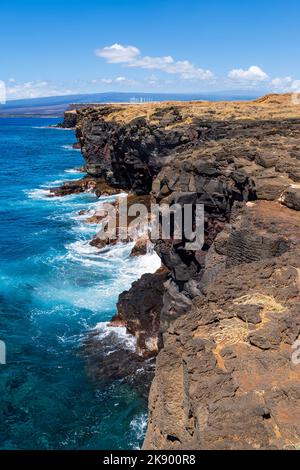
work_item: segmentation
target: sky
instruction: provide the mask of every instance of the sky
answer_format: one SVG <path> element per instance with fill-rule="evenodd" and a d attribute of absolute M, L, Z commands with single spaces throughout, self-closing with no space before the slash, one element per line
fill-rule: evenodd
<path fill-rule="evenodd" d="M 168 92 L 182 92 L 195 93 L 230 90 L 243 90 L 259 92 L 273 92 L 298 91 L 300 87 L 299 33 L 300 2 L 295 0 L 284 1 L 232 0 L 88 0 L 14 1 L 0 0 L 0 81 L 5 84 L 7 99 L 15 99 L 81 93 L 92 93 L 113 91 Z"/>

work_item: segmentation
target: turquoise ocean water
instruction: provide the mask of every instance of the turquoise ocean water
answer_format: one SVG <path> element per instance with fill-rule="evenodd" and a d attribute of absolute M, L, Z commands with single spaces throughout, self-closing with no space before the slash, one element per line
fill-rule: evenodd
<path fill-rule="evenodd" d="M 0 157 L 1 161 L 0 182 L 0 263 L 0 340 L 5 341 L 7 350 L 7 365 L 0 365 L 0 449 L 118 449 L 137 448 L 141 445 L 146 423 L 146 403 L 129 387 L 117 381 L 101 388 L 88 379 L 84 358 L 79 354 L 83 340 L 91 329 L 98 328 L 100 337 L 107 334 L 106 323 L 115 312 L 118 294 L 129 287 L 144 272 L 154 272 L 159 265 L 156 255 L 129 259 L 130 246 L 117 246 L 101 256 L 88 245 L 88 240 L 97 230 L 97 226 L 88 226 L 78 214 L 81 209 L 93 210 L 104 201 L 88 193 L 60 198 L 47 198 L 49 188 L 65 180 L 76 179 L 84 176 L 73 169 L 83 164 L 81 153 L 70 146 L 75 140 L 73 131 L 49 128 L 48 124 L 55 124 L 58 119 L 0 118 Z M 117 331 L 126 344 L 132 343 L 123 330 Z"/>

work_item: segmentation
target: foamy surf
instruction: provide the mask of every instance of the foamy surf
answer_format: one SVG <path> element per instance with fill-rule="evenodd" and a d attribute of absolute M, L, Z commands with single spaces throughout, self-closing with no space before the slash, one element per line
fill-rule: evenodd
<path fill-rule="evenodd" d="M 61 179 L 51 182 L 45 183 L 43 187 L 29 192 L 28 196 L 34 199 L 45 199 L 49 202 L 54 201 L 57 206 L 56 216 L 64 223 L 69 220 L 68 230 L 74 241 L 64 244 L 67 253 L 53 260 L 53 269 L 74 273 L 74 283 L 70 280 L 50 285 L 47 290 L 40 288 L 36 289 L 34 295 L 45 305 L 54 299 L 57 304 L 74 312 L 80 311 L 89 312 L 88 319 L 76 313 L 72 313 L 81 327 L 80 335 L 72 335 L 67 332 L 57 336 L 57 340 L 65 346 L 79 343 L 86 338 L 86 334 L 91 331 L 95 332 L 96 341 L 102 342 L 105 354 L 109 356 L 115 352 L 123 349 L 132 352 L 136 351 L 136 338 L 128 333 L 126 327 L 120 326 L 110 326 L 109 321 L 103 321 L 111 318 L 116 312 L 116 303 L 120 293 L 130 288 L 133 282 L 140 278 L 143 274 L 156 272 L 162 264 L 159 257 L 150 246 L 146 255 L 134 257 L 129 257 L 135 242 L 125 243 L 120 242 L 100 249 L 90 245 L 91 238 L 97 234 L 101 224 L 87 224 L 84 220 L 100 211 L 105 203 L 113 202 L 128 194 L 122 193 L 98 198 L 88 192 L 62 197 L 49 197 L 51 188 L 62 183 Z M 130 423 L 129 432 L 131 447 L 138 449 L 138 443 L 142 441 L 147 425 L 147 413 L 142 413 L 135 416 Z M 55 314 L 59 319 L 64 317 L 59 308 Z M 69 169 L 68 173 L 79 174 L 75 169 Z M 82 209 L 85 213 L 79 214 Z"/>
<path fill-rule="evenodd" d="M 130 351 L 136 351 L 136 337 L 128 333 L 126 327 L 114 326 L 110 326 L 109 322 L 99 322 L 94 328 L 97 332 L 98 340 L 102 340 L 108 336 L 112 335 L 116 336 L 124 348 Z"/>
<path fill-rule="evenodd" d="M 49 202 L 54 201 L 59 203 L 66 208 L 70 207 L 70 211 L 76 209 L 77 211 L 86 208 L 89 203 L 92 206 L 96 197 L 93 193 L 89 191 L 85 191 L 80 193 L 70 194 L 63 196 L 54 196 L 50 190 L 57 186 L 55 184 L 52 188 L 51 182 L 45 184 L 38 188 L 30 190 L 23 190 L 29 199 L 41 199 L 46 200 Z M 73 179 L 68 181 L 74 181 Z M 98 198 L 96 202 L 98 202 Z"/>
<path fill-rule="evenodd" d="M 94 254 L 99 252 L 99 250 L 97 247 L 91 246 L 88 240 L 80 240 L 76 241 L 65 246 L 71 252 L 81 255 L 85 255 Z"/>
<path fill-rule="evenodd" d="M 108 322 L 116 312 L 116 303 L 120 292 L 126 290 L 139 275 L 138 271 L 127 272 L 127 265 L 138 266 L 140 262 L 129 257 L 128 249 L 119 246 L 100 253 L 91 253 L 88 241 L 97 231 L 97 226 L 85 227 L 83 222 L 71 220 L 71 214 L 102 202 L 92 194 L 71 195 L 64 197 L 49 197 L 49 192 L 60 180 L 79 177 L 73 169 L 83 164 L 79 153 L 65 151 L 61 146 L 75 141 L 73 135 L 60 132 L 48 132 L 48 120 L 31 121 L 26 118 L 22 127 L 16 125 L 13 132 L 0 133 L 0 145 L 3 156 L 9 149 L 9 158 L 3 160 L 5 207 L 6 214 L 3 218 L 4 262 L 1 266 L 2 289 L 5 315 L 3 319 L 7 343 L 11 345 L 10 352 L 22 351 L 22 361 L 16 362 L 14 370 L 6 377 L 14 407 L 3 423 L 8 430 L 6 442 L 9 447 L 24 448 L 30 447 L 66 449 L 75 448 L 96 448 L 99 442 L 106 448 L 114 447 L 131 448 L 140 444 L 135 438 L 134 427 L 130 427 L 131 421 L 145 410 L 144 402 L 135 390 L 117 378 L 112 378 L 112 385 L 100 382 L 95 388 L 88 379 L 85 366 L 91 357 L 80 355 L 88 339 L 94 335 L 96 339 L 95 352 L 101 350 L 109 362 L 122 355 L 131 356 L 131 352 L 123 349 L 122 343 L 132 348 L 130 338 L 121 330 L 120 338 L 115 334 L 98 341 L 97 332 L 93 333 L 93 328 L 100 322 Z M 18 411 L 22 405 L 22 389 L 32 391 L 25 427 L 18 429 Z M 82 248 L 65 248 L 68 243 L 85 241 L 89 248 L 82 254 Z M 51 427 L 44 415 L 45 404 L 54 411 L 51 415 Z M 15 181 L 10 175 L 17 173 L 22 166 L 22 179 Z M 24 364 L 30 368 L 30 374 L 22 374 Z M 43 126 L 45 130 L 31 128 L 32 124 Z M 70 415 L 71 408 L 76 416 L 76 424 Z M 18 328 L 9 320 L 16 317 Z M 15 376 L 21 377 L 16 387 Z M 72 169 L 70 174 L 64 173 L 67 168 Z M 124 420 L 124 403 L 126 403 L 126 416 Z M 18 235 L 21 226 L 22 241 Z M 21 189 L 16 191 L 16 182 Z"/>
<path fill-rule="evenodd" d="M 50 181 L 43 184 L 42 187 L 43 188 L 53 188 L 63 184 L 64 182 L 65 181 L 60 179 L 58 180 Z"/>
<path fill-rule="evenodd" d="M 148 417 L 146 413 L 141 413 L 132 420 L 130 424 L 130 428 L 134 436 L 135 443 L 136 441 L 140 441 L 144 438 L 147 428 L 148 421 Z M 137 446 L 133 444 L 133 449 L 136 450 L 140 450 L 140 447 Z"/>
<path fill-rule="evenodd" d="M 85 175 L 86 173 L 82 171 L 78 168 L 70 168 L 72 169 L 68 169 L 64 170 L 65 173 L 72 174 L 80 174 Z"/>
<path fill-rule="evenodd" d="M 104 204 L 107 203 L 115 202 L 118 198 L 126 196 L 126 193 L 119 193 L 118 194 L 107 196 L 103 196 L 99 197 L 96 201 L 90 203 L 86 203 L 84 213 L 78 213 L 78 209 L 70 214 L 70 218 L 77 221 L 83 221 L 93 216 L 97 215 L 97 212 L 100 212 L 103 207 Z M 96 223 L 91 225 L 100 225 Z M 91 194 L 86 192 L 85 194 Z"/>
<path fill-rule="evenodd" d="M 50 190 L 49 189 L 45 189 L 39 188 L 38 189 L 28 190 L 24 191 L 27 196 L 32 199 L 48 199 L 50 194 Z"/>
<path fill-rule="evenodd" d="M 75 233 L 81 235 L 85 235 L 91 237 L 94 235 L 96 229 L 100 228 L 100 225 L 98 224 L 86 224 L 78 223 L 73 226 L 71 230 Z"/>
<path fill-rule="evenodd" d="M 82 150 L 73 147 L 73 145 L 69 144 L 64 145 L 60 146 L 65 150 L 70 151 L 79 151 L 79 152 Z"/>
<path fill-rule="evenodd" d="M 53 126 L 31 126 L 32 129 L 47 129 L 61 131 L 74 131 L 74 129 L 70 128 L 65 128 Z"/>
<path fill-rule="evenodd" d="M 24 193 L 26 194 L 28 198 L 32 199 L 41 200 L 47 200 L 48 202 L 53 201 L 62 201 L 62 197 L 58 196 L 53 196 L 51 192 L 51 185 L 31 190 L 25 190 Z M 66 195 L 68 196 L 64 196 L 65 201 L 72 198 L 78 195 Z"/>

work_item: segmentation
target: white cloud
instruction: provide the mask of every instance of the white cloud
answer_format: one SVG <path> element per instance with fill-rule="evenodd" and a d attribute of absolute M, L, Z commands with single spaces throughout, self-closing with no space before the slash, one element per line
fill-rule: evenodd
<path fill-rule="evenodd" d="M 293 81 L 292 77 L 288 76 L 287 77 L 273 78 L 271 82 L 274 87 L 280 87 L 278 88 L 289 86 L 291 85 Z"/>
<path fill-rule="evenodd" d="M 101 49 L 96 49 L 95 54 L 99 57 L 104 58 L 108 63 L 115 64 L 121 64 L 127 67 L 135 67 L 152 70 L 159 70 L 171 74 L 178 74 L 183 80 L 210 80 L 214 78 L 214 74 L 209 70 L 205 70 L 194 65 L 187 60 L 175 61 L 172 56 L 150 57 L 152 56 L 142 56 L 141 52 L 136 46 L 124 46 L 120 44 L 114 44 L 111 46 L 107 46 Z"/>
<path fill-rule="evenodd" d="M 228 75 L 229 78 L 234 80 L 243 81 L 265 81 L 269 78 L 268 76 L 259 66 L 253 65 L 254 66 L 250 66 L 248 70 L 240 69 L 234 69 L 229 72 Z"/>
<path fill-rule="evenodd" d="M 296 80 L 289 76 L 285 76 L 287 77 L 281 77 L 275 78 L 271 81 L 271 85 L 272 85 L 274 91 L 281 93 L 285 93 L 298 91 L 300 88 L 300 80 Z"/>
<path fill-rule="evenodd" d="M 292 84 L 292 91 L 294 91 L 299 92 L 300 90 L 300 80 L 294 80 Z"/>
<path fill-rule="evenodd" d="M 287 77 L 280 77 L 274 78 L 271 82 L 271 84 L 273 88 L 273 92 L 280 93 L 291 93 L 292 95 L 292 103 L 298 105 L 300 104 L 300 80 L 295 80 L 291 77 L 289 76 L 285 76 Z"/>
<path fill-rule="evenodd" d="M 99 83 L 108 85 L 111 84 L 120 84 L 134 85 L 138 84 L 138 82 L 127 78 L 123 76 L 119 76 L 115 78 L 102 78 L 90 80 L 92 84 L 97 84 Z"/>
<path fill-rule="evenodd" d="M 101 57 L 106 59 L 108 63 L 128 63 L 132 62 L 138 58 L 140 54 L 139 49 L 133 46 L 124 46 L 116 43 L 111 46 L 108 46 L 101 49 L 97 49 L 95 52 L 97 56 Z"/>
<path fill-rule="evenodd" d="M 12 82 L 8 81 L 14 85 L 8 85 L 6 89 L 7 95 L 7 99 L 24 99 L 44 97 L 49 96 L 67 95 L 73 93 L 71 89 L 60 88 L 45 81 L 32 81 L 21 83 Z"/>

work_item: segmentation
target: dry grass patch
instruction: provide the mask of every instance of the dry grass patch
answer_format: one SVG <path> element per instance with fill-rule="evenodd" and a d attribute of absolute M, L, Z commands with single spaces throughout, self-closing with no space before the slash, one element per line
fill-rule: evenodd
<path fill-rule="evenodd" d="M 260 293 L 253 293 L 249 294 L 239 297 L 232 302 L 237 305 L 258 305 L 262 307 L 262 314 L 267 313 L 283 313 L 286 309 L 284 306 L 277 302 L 275 298 L 272 296 L 265 295 Z"/>
<path fill-rule="evenodd" d="M 236 318 L 226 319 L 222 320 L 216 328 L 211 331 L 211 336 L 217 344 L 221 344 L 225 346 L 233 345 L 242 342 L 246 342 L 248 337 L 249 331 L 248 325 L 242 321 Z"/>
<path fill-rule="evenodd" d="M 212 340 L 218 345 L 222 347 L 233 345 L 242 342 L 247 342 L 249 331 L 248 324 L 235 317 L 236 318 L 224 319 L 215 325 L 217 326 L 202 327 L 198 329 L 197 336 L 208 340 Z"/>

